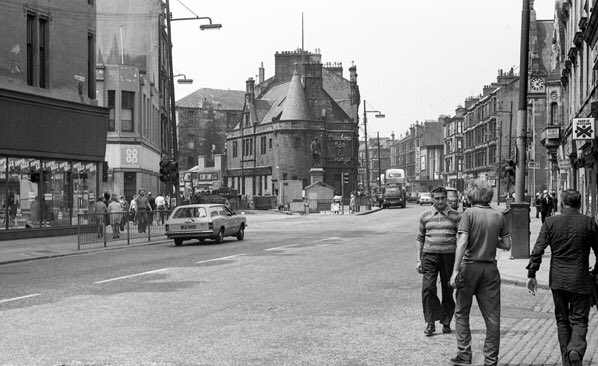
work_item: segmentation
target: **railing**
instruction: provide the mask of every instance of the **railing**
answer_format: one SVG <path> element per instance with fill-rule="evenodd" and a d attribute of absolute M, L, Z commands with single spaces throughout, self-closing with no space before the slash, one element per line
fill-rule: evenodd
<path fill-rule="evenodd" d="M 170 214 L 170 211 L 156 211 L 134 212 L 125 212 L 98 214 L 94 213 L 78 214 L 78 244 L 77 249 L 80 250 L 82 246 L 96 244 L 103 244 L 104 247 L 114 244 L 122 245 L 125 241 L 127 245 L 134 243 L 139 243 L 156 239 L 165 239 L 165 233 L 164 223 Z"/>

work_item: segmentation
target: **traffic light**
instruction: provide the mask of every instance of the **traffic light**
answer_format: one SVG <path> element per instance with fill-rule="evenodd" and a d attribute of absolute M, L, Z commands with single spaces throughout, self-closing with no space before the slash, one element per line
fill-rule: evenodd
<path fill-rule="evenodd" d="M 343 175 L 343 183 L 345 184 L 349 184 L 350 180 L 350 176 L 348 172 L 344 172 Z"/>
<path fill-rule="evenodd" d="M 178 185 L 179 181 L 179 163 L 172 160 L 169 160 L 168 164 L 169 166 L 169 182 L 173 184 Z"/>
<path fill-rule="evenodd" d="M 160 162 L 160 170 L 159 170 L 161 177 L 160 175 L 160 180 L 164 183 L 168 183 L 170 174 L 170 165 L 168 160 L 165 159 Z"/>

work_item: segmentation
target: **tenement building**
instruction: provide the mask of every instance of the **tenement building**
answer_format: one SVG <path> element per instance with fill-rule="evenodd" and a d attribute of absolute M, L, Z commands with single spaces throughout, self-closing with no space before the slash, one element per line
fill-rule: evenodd
<path fill-rule="evenodd" d="M 344 78 L 342 64 L 322 64 L 320 52 L 298 51 L 275 53 L 275 76 L 264 80 L 261 71 L 257 86 L 253 78 L 247 79 L 244 108 L 241 120 L 227 135 L 227 186 L 246 196 L 278 194 L 285 182 L 290 180 L 299 181 L 304 188 L 311 183 L 310 170 L 315 169 L 322 175 L 322 180 L 341 194 L 342 173 L 349 172 L 354 185 L 357 169 L 358 139 L 358 109 L 360 102 L 355 65 L 349 68 L 350 80 Z M 344 186 L 347 191 L 355 189 Z"/>
<path fill-rule="evenodd" d="M 96 2 L 62 0 L 33 2 L 16 0 L 1 3 L 0 24 L 0 124 L 2 128 L 0 135 L 0 239 L 58 235 L 75 232 L 78 214 L 87 212 L 101 192 L 100 187 L 103 171 L 109 110 L 97 106 L 95 79 Z"/>

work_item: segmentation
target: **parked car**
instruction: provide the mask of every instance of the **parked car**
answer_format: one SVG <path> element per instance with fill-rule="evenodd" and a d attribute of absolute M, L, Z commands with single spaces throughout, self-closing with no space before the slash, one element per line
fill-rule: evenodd
<path fill-rule="evenodd" d="M 456 210 L 458 209 L 459 205 L 459 194 L 457 190 L 457 189 L 450 187 L 446 187 L 447 193 L 447 205 Z"/>
<path fill-rule="evenodd" d="M 221 243 L 224 237 L 233 236 L 240 240 L 244 240 L 244 231 L 247 226 L 246 216 L 238 215 L 223 204 L 192 204 L 177 207 L 171 214 L 165 224 L 166 235 L 169 239 L 173 239 L 176 246 L 182 245 L 183 241 L 188 240 L 196 239 L 202 242 L 206 239 L 214 240 L 217 243 Z"/>
<path fill-rule="evenodd" d="M 419 194 L 418 201 L 419 202 L 417 202 L 420 206 L 424 204 L 428 204 L 432 205 L 433 203 L 433 201 L 432 196 L 430 192 L 422 192 Z"/>

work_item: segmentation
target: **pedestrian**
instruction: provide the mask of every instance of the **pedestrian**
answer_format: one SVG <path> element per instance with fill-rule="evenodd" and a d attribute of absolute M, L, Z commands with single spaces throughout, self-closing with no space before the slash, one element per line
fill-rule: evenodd
<path fill-rule="evenodd" d="M 118 199 L 116 194 L 112 194 L 111 197 L 110 203 L 108 204 L 107 211 L 109 214 L 111 224 L 113 232 L 112 238 L 115 239 L 119 238 L 120 234 L 122 210 L 121 204 Z"/>
<path fill-rule="evenodd" d="M 92 216 L 92 222 L 95 222 L 97 226 L 97 237 L 100 238 L 104 235 L 104 229 L 107 210 L 107 207 L 104 201 L 104 195 L 98 195 L 98 199 L 93 206 L 94 208 Z"/>
<path fill-rule="evenodd" d="M 551 197 L 549 195 L 547 190 L 544 190 L 541 198 L 540 205 L 541 222 L 544 223 L 546 218 L 547 217 L 551 215 L 553 209 Z"/>
<path fill-rule="evenodd" d="M 133 225 L 137 225 L 137 200 L 138 196 L 139 195 L 135 194 L 130 202 L 129 213 L 130 211 L 130 216 L 133 220 Z"/>
<path fill-rule="evenodd" d="M 352 193 L 350 197 L 349 210 L 350 214 L 351 214 L 355 213 L 356 209 L 356 198 L 354 194 Z"/>
<path fill-rule="evenodd" d="M 138 196 L 135 200 L 137 213 L 138 231 L 140 233 L 145 233 L 147 228 L 148 219 L 147 215 L 147 211 L 149 211 L 149 203 L 144 188 L 140 188 L 138 191 Z"/>
<path fill-rule="evenodd" d="M 439 320 L 443 324 L 442 333 L 451 333 L 450 323 L 452 319 L 455 308 L 452 289 L 449 283 L 450 276 L 455 257 L 457 227 L 460 221 L 460 213 L 447 205 L 447 193 L 444 187 L 438 186 L 431 191 L 433 202 L 433 207 L 422 214 L 419 221 L 419 230 L 417 236 L 417 260 L 416 269 L 423 275 L 422 284 L 422 302 L 424 317 L 427 325 L 423 333 L 427 336 L 432 336 L 435 331 L 435 322 Z M 437 280 L 440 273 L 442 303 L 437 297 Z"/>
<path fill-rule="evenodd" d="M 165 220 L 165 216 L 166 204 L 165 199 L 162 194 L 163 193 L 158 193 L 158 194 L 155 199 L 156 210 L 157 210 L 159 214 L 158 219 L 158 224 L 164 224 Z"/>
<path fill-rule="evenodd" d="M 588 319 L 592 294 L 592 283 L 593 279 L 589 271 L 589 262 L 590 248 L 598 257 L 598 226 L 593 218 L 579 213 L 581 205 L 581 195 L 577 190 L 569 189 L 561 193 L 562 207 L 561 215 L 550 217 L 543 224 L 529 260 L 527 288 L 534 295 L 537 288 L 536 273 L 540 267 L 545 249 L 550 246 L 551 259 L 550 264 L 549 285 L 552 292 L 555 307 L 554 311 L 557 325 L 557 332 L 563 365 L 577 366 L 582 364 L 587 345 L 586 337 L 588 329 Z M 594 266 L 594 273 L 598 273 L 598 259 Z"/>
<path fill-rule="evenodd" d="M 450 283 L 456 289 L 456 304 L 455 317 L 457 345 L 458 351 L 457 356 L 449 360 L 454 365 L 470 365 L 472 361 L 471 334 L 469 318 L 474 294 L 486 326 L 486 337 L 483 349 L 485 361 L 484 366 L 497 366 L 500 342 L 500 294 L 501 278 L 497 267 L 496 254 L 497 248 L 508 250 L 511 246 L 511 234 L 503 214 L 491 208 L 490 204 L 493 194 L 492 187 L 485 181 L 473 180 L 465 192 L 473 207 L 462 214 L 458 230 L 459 235 Z"/>
<path fill-rule="evenodd" d="M 154 215 L 154 213 L 156 209 L 155 199 L 152 195 L 152 192 L 148 192 L 147 197 L 148 202 L 149 206 L 148 219 L 149 225 L 153 225 Z"/>
<path fill-rule="evenodd" d="M 556 214 L 558 211 L 558 199 L 556 195 L 556 193 L 554 190 L 551 192 L 552 210 L 552 215 Z"/>

